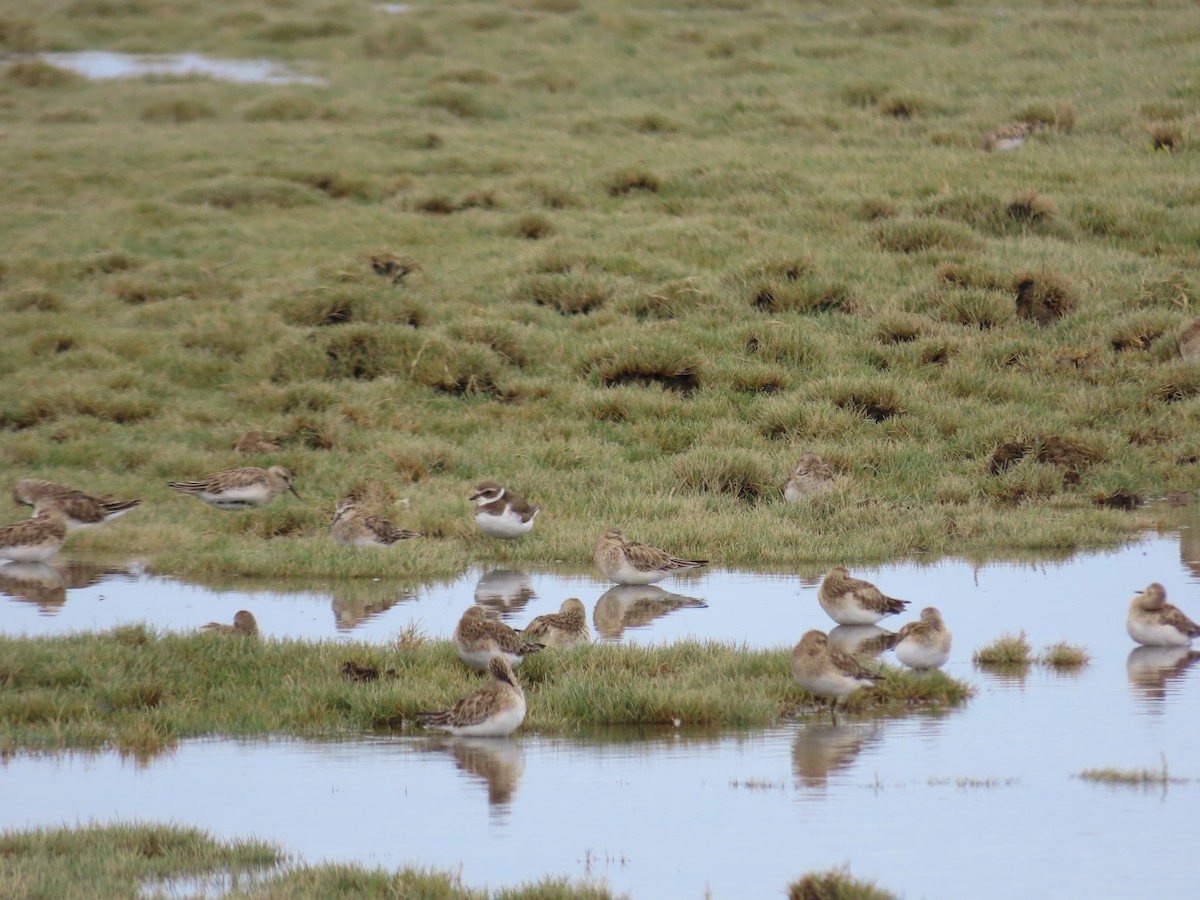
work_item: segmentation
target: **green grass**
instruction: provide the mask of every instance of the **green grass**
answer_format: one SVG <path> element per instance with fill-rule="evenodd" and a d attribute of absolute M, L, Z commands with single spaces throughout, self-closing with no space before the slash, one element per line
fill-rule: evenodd
<path fill-rule="evenodd" d="M 1041 665 L 1058 670 L 1069 671 L 1078 670 L 1088 665 L 1092 658 L 1084 647 L 1062 641 L 1045 647 L 1038 657 L 1038 661 Z"/>
<path fill-rule="evenodd" d="M 878 887 L 872 882 L 853 877 L 848 868 L 843 868 L 808 874 L 788 886 L 788 900 L 896 900 L 897 895 Z"/>
<path fill-rule="evenodd" d="M 1169 773 L 1167 762 L 1164 756 L 1161 769 L 1132 769 L 1100 768 L 1083 770 L 1077 777 L 1085 781 L 1113 786 L 1158 787 L 1166 788 L 1170 784 L 1189 783 L 1192 779 L 1173 776 Z"/>
<path fill-rule="evenodd" d="M 277 847 L 258 841 L 220 841 L 201 831 L 174 825 L 123 823 L 0 833 L 0 892 L 6 897 L 54 897 L 63 900 L 119 900 L 135 896 L 174 896 L 193 879 L 219 883 L 228 878 L 228 888 L 219 895 L 236 900 L 263 898 L 374 898 L 419 897 L 434 900 L 486 900 L 490 898 L 520 900 L 553 900 L 560 897 L 599 900 L 615 896 L 602 885 L 574 884 L 559 878 L 545 878 L 538 882 L 494 891 L 466 887 L 458 874 L 410 867 L 394 872 L 342 864 L 301 865 L 290 863 Z"/>
<path fill-rule="evenodd" d="M 6 53 L 95 49 L 273 59 L 327 79 L 326 85 L 241 85 L 186 78 L 89 82 L 29 58 L 0 64 L 0 207 L 0 449 L 10 478 L 33 475 L 145 501 L 119 524 L 71 537 L 66 552 L 138 553 L 155 572 L 354 577 L 448 574 L 501 552 L 514 564 L 586 563 L 594 537 L 609 524 L 676 552 L 738 567 L 1114 545 L 1155 523 L 1150 513 L 1110 499 L 1200 488 L 1200 366 L 1178 358 L 1178 335 L 1197 314 L 1200 214 L 1193 3 L 1092 5 L 1067 15 L 1036 0 L 1014 0 L 1000 17 L 988 3 L 903 0 L 886 9 L 738 0 L 734 16 L 662 0 L 423 3 L 402 16 L 317 0 L 271 4 L 217 0 L 162 17 L 149 4 L 82 1 L 59 7 L 0 0 L 0 50 Z M 431 536 L 391 554 L 328 548 L 332 504 L 355 483 L 386 482 L 410 507 L 380 510 Z M 164 485 L 239 464 L 290 466 L 301 494 L 262 512 L 220 514 Z M 475 535 L 466 496 L 485 477 L 509 484 L 544 507 L 533 535 L 502 548 Z M 810 449 L 840 469 L 846 488 L 800 509 L 781 501 L 785 474 Z M 1018 151 L 986 154 L 977 148 L 984 131 L 1016 118 L 1047 121 Z M 249 430 L 274 437 L 278 450 L 238 455 L 232 447 Z M 1080 465 L 1038 452 L 1053 441 L 1091 451 Z M 1013 444 L 1028 451 L 999 469 L 993 454 Z M 402 277 L 373 260 L 408 259 Z M 23 514 L 0 503 L 0 522 Z"/>
<path fill-rule="evenodd" d="M 141 625 L 95 634 L 31 640 L 0 639 L 0 751 L 114 747 L 135 757 L 151 756 L 182 739 L 204 735 L 248 736 L 253 735 L 343 736 L 412 730 L 416 712 L 446 708 L 481 684 L 480 676 L 460 664 L 448 642 L 429 642 L 407 633 L 392 648 L 350 643 L 251 640 L 204 634 L 158 636 Z M 722 644 L 686 642 L 653 648 L 594 645 L 532 656 L 516 671 L 529 703 L 523 731 L 559 734 L 589 727 L 653 725 L 763 727 L 808 710 L 813 700 L 791 679 L 789 650 L 754 651 Z M 885 667 L 882 684 L 849 697 L 850 710 L 901 713 L 914 708 L 938 708 L 962 704 L 974 689 L 941 673 L 913 673 Z M 342 675 L 346 667 L 378 670 L 378 679 L 362 682 Z"/>
<path fill-rule="evenodd" d="M 987 669 L 1006 670 L 1023 670 L 1035 662 L 1035 656 L 1023 630 L 1019 635 L 1003 635 L 973 653 L 972 660 L 976 666 Z"/>

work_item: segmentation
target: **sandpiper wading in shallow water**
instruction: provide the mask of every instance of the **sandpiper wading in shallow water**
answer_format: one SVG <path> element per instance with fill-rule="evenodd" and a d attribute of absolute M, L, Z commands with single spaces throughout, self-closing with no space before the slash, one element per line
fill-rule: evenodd
<path fill-rule="evenodd" d="M 818 602 L 833 620 L 843 625 L 873 625 L 886 616 L 901 613 L 909 602 L 886 596 L 870 582 L 850 576 L 846 567 L 836 566 L 828 572 L 818 590 Z"/>
<path fill-rule="evenodd" d="M 619 529 L 613 528 L 602 533 L 595 546 L 594 557 L 597 566 L 606 577 L 620 585 L 644 585 L 654 583 L 678 572 L 696 568 L 706 565 L 707 560 L 677 558 L 660 549 L 635 541 L 627 540 Z"/>
<path fill-rule="evenodd" d="M 940 611 L 933 607 L 927 607 L 921 611 L 919 621 L 906 624 L 898 631 L 894 649 L 897 659 L 905 665 L 913 669 L 920 670 L 939 668 L 947 662 L 951 653 L 952 635 L 943 622 Z"/>
<path fill-rule="evenodd" d="M 837 701 L 860 688 L 872 686 L 882 676 L 866 668 L 850 655 L 828 645 L 826 634 L 818 630 L 810 630 L 804 634 L 792 652 L 792 671 L 794 679 L 803 688 L 813 694 L 833 698 L 831 712 L 836 710 Z"/>
<path fill-rule="evenodd" d="M 1127 616 L 1127 631 L 1136 642 L 1149 646 L 1187 646 L 1194 637 L 1200 636 L 1200 625 L 1193 621 L 1175 606 L 1166 602 L 1166 590 L 1160 583 L 1152 583 L 1131 601 Z"/>
<path fill-rule="evenodd" d="M 523 721 L 526 711 L 525 696 L 506 659 L 498 656 L 490 660 L 487 668 L 490 678 L 488 682 L 461 700 L 448 710 L 437 712 L 424 712 L 416 714 L 429 726 L 447 731 L 455 735 L 485 737 L 503 737 L 512 733 Z"/>

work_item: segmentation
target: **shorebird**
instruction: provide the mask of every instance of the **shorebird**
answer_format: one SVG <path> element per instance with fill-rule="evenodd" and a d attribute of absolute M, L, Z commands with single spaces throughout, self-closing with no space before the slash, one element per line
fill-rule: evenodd
<path fill-rule="evenodd" d="M 931 607 L 922 609 L 919 621 L 907 623 L 898 632 L 894 649 L 897 659 L 909 668 L 920 670 L 939 668 L 948 660 L 951 652 L 952 634 L 946 627 L 938 609 Z"/>
<path fill-rule="evenodd" d="M 239 610 L 234 617 L 232 625 L 215 622 L 208 623 L 199 630 L 220 634 L 227 634 L 251 637 L 259 637 L 259 632 L 256 620 L 252 613 L 246 610 Z"/>
<path fill-rule="evenodd" d="M 833 698 L 831 712 L 836 710 L 837 701 L 862 687 L 869 687 L 883 676 L 866 668 L 850 655 L 829 646 L 826 634 L 814 629 L 805 633 L 792 651 L 792 676 L 802 688 L 814 694 Z"/>
<path fill-rule="evenodd" d="M 675 557 L 660 549 L 635 541 L 627 540 L 621 530 L 612 527 L 602 534 L 595 545 L 594 559 L 599 569 L 608 578 L 620 585 L 645 585 L 659 581 L 676 572 L 697 568 L 707 564 L 707 560 L 682 559 Z"/>
<path fill-rule="evenodd" d="M 816 495 L 833 491 L 837 485 L 834 469 L 822 460 L 818 453 L 805 452 L 785 482 L 784 494 L 785 500 L 790 503 L 801 503 Z"/>
<path fill-rule="evenodd" d="M 1013 150 L 1020 147 L 1031 134 L 1039 128 L 1043 127 L 1044 123 L 1023 121 L 1003 124 L 987 132 L 981 139 L 980 148 L 986 152 Z"/>
<path fill-rule="evenodd" d="M 65 540 L 67 529 L 65 515 L 56 505 L 50 505 L 31 518 L 0 528 L 0 559 L 8 559 L 17 562 L 42 562 L 59 551 Z"/>
<path fill-rule="evenodd" d="M 14 501 L 21 505 L 34 507 L 35 514 L 50 505 L 55 505 L 62 511 L 68 531 L 100 524 L 117 518 L 140 504 L 140 500 L 115 500 L 97 497 L 56 482 L 40 479 L 20 479 L 14 486 L 12 494 Z"/>
<path fill-rule="evenodd" d="M 471 605 L 463 614 L 452 635 L 452 643 L 456 652 L 462 661 L 472 668 L 483 671 L 488 669 L 490 660 L 498 656 L 503 657 L 509 665 L 516 666 L 528 655 L 544 648 L 541 644 L 525 640 L 519 633 L 504 623 L 487 618 L 483 608 Z"/>
<path fill-rule="evenodd" d="M 233 510 L 264 506 L 286 491 L 300 498 L 293 486 L 293 474 L 286 468 L 276 465 L 266 469 L 258 467 L 245 467 L 222 471 L 198 481 L 167 483 L 174 490 L 197 497 L 215 508 L 226 510 Z"/>
<path fill-rule="evenodd" d="M 461 700 L 448 710 L 437 712 L 421 712 L 417 714 L 429 726 L 445 730 L 455 735 L 486 737 L 507 737 L 523 722 L 526 711 L 525 696 L 507 660 L 501 656 L 495 656 L 488 664 L 489 681 Z"/>
<path fill-rule="evenodd" d="M 354 497 L 347 497 L 337 503 L 331 530 L 333 536 L 340 544 L 364 546 L 389 546 L 399 541 L 425 536 L 422 532 L 407 530 L 396 526 L 388 520 L 362 509 Z"/>
<path fill-rule="evenodd" d="M 505 539 L 514 539 L 526 534 L 532 529 L 540 507 L 529 503 L 520 495 L 510 491 L 495 482 L 486 481 L 478 484 L 469 499 L 476 503 L 475 521 L 479 529 L 488 536 Z"/>
<path fill-rule="evenodd" d="M 821 606 L 837 623 L 845 625 L 873 625 L 886 616 L 903 612 L 909 602 L 885 596 L 870 582 L 850 576 L 845 566 L 835 566 L 827 573 L 818 591 L 818 599 Z"/>
<path fill-rule="evenodd" d="M 1133 640 L 1147 646 L 1188 646 L 1192 639 L 1200 635 L 1200 625 L 1190 619 L 1178 608 L 1166 602 L 1166 590 L 1160 583 L 1152 583 L 1131 601 L 1127 616 L 1127 631 Z"/>
<path fill-rule="evenodd" d="M 590 643 L 591 637 L 584 604 L 578 598 L 569 598 L 563 602 L 558 613 L 545 614 L 535 617 L 522 631 L 524 638 L 550 647 L 564 648 L 583 643 Z"/>

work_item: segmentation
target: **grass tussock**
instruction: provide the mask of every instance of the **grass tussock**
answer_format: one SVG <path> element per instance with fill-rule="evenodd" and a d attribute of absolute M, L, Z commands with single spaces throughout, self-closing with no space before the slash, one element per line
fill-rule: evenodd
<path fill-rule="evenodd" d="M 1032 647 L 1023 631 L 1017 635 L 1005 634 L 972 653 L 973 664 L 982 668 L 997 669 L 1022 669 L 1032 665 L 1035 659 Z"/>
<path fill-rule="evenodd" d="M 1092 658 L 1084 647 L 1064 641 L 1060 641 L 1044 648 L 1038 657 L 1038 661 L 1041 665 L 1054 669 L 1064 671 L 1076 671 L 1085 667 L 1089 664 Z"/>
<path fill-rule="evenodd" d="M 464 885 L 460 873 L 410 867 L 392 871 L 342 863 L 300 864 L 290 861 L 279 847 L 254 839 L 219 840 L 203 831 L 173 824 L 120 822 L 6 832 L 0 835 L 0 882 L 13 897 L 108 898 L 141 896 L 178 891 L 180 883 L 220 884 L 225 877 L 233 882 L 226 896 L 243 899 L 285 897 L 309 900 L 333 896 L 439 898 L 443 900 L 486 900 L 491 896 L 525 900 L 611 900 L 614 896 L 606 887 L 551 877 L 493 892 Z"/>
<path fill-rule="evenodd" d="M 897 900 L 898 895 L 878 887 L 875 883 L 854 877 L 846 867 L 815 873 L 811 873 L 788 885 L 788 900 Z"/>
<path fill-rule="evenodd" d="M 873 232 L 874 241 L 882 249 L 897 253 L 908 254 L 931 252 L 949 252 L 953 253 L 974 252 L 980 249 L 981 245 L 977 236 L 970 228 L 955 223 L 929 218 L 899 218 L 883 221 L 877 225 Z"/>
<path fill-rule="evenodd" d="M 142 628 L 135 643 L 116 632 L 42 640 L 4 639 L 0 719 L 12 747 L 31 749 L 114 746 L 144 754 L 171 747 L 177 740 L 204 735 L 352 735 L 410 727 L 416 712 L 450 705 L 478 684 L 476 676 L 461 665 L 447 642 L 423 640 L 419 634 L 401 635 L 393 648 L 354 644 L 235 640 L 208 634 L 157 635 Z M 790 677 L 790 650 L 753 651 L 722 644 L 685 642 L 652 648 L 594 644 L 561 654 L 542 654 L 525 661 L 518 674 L 530 704 L 524 729 L 544 733 L 566 733 L 585 726 L 667 724 L 762 727 L 796 711 L 807 698 Z M 853 700 L 853 708 L 891 710 L 958 705 L 970 697 L 971 687 L 940 674 L 918 674 L 888 669 L 883 683 Z M 348 659 L 357 666 L 397 676 L 377 679 L 367 691 L 343 673 Z"/>
<path fill-rule="evenodd" d="M 1040 326 L 1050 325 L 1074 311 L 1078 302 L 1076 292 L 1065 276 L 1054 270 L 1045 269 L 1038 271 L 1027 271 L 1019 273 L 1012 279 L 1012 288 L 1015 294 L 1017 315 Z"/>

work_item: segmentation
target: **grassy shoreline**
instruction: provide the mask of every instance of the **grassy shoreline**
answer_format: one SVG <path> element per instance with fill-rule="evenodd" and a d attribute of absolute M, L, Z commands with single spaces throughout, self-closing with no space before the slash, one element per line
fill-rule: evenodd
<path fill-rule="evenodd" d="M 259 641 L 210 635 L 158 635 L 140 625 L 98 634 L 34 639 L 0 639 L 0 749 L 5 752 L 112 747 L 128 753 L 151 755 L 185 738 L 207 735 L 242 736 L 286 735 L 307 737 L 420 732 L 412 723 L 415 712 L 446 708 L 480 684 L 479 676 L 460 664 L 448 642 L 411 642 L 400 648 L 341 642 Z M 812 700 L 790 677 L 790 648 L 759 652 L 717 643 L 684 642 L 655 648 L 594 645 L 559 653 L 544 652 L 526 660 L 517 673 L 529 703 L 522 733 L 568 733 L 596 726 L 651 726 L 764 727 L 805 712 Z M 959 705 L 970 697 L 974 689 L 939 672 L 920 674 L 886 667 L 880 686 L 851 695 L 849 710 L 888 712 Z M 347 662 L 376 669 L 380 677 L 367 683 L 347 680 L 341 672 Z"/>
<path fill-rule="evenodd" d="M 398 16 L 358 3 L 300 0 L 277 6 L 220 0 L 162 18 L 138 4 L 77 1 L 63 8 L 1 3 L 0 119 L 0 453 L 5 481 L 32 475 L 145 502 L 117 524 L 69 538 L 68 552 L 138 555 L 157 573 L 325 577 L 446 576 L 484 558 L 586 564 L 596 535 L 613 525 L 637 539 L 731 567 L 1116 545 L 1153 526 L 1152 516 L 1120 506 L 1200 487 L 1200 362 L 1180 355 L 1200 297 L 1200 164 L 1192 5 L 1185 0 L 1061 11 L 1034 0 L 1006 4 L 909 0 L 887 8 L 749 0 L 716 3 L 736 15 L 656 0 L 417 3 Z M 31 54 L 94 49 L 275 59 L 326 79 L 324 84 L 234 84 L 189 77 L 88 81 L 32 59 Z M 289 466 L 300 493 L 255 513 L 219 514 L 164 485 L 244 464 Z M 544 507 L 533 535 L 502 548 L 475 535 L 466 496 L 484 478 L 508 484 Z M 430 536 L 388 553 L 333 547 L 327 532 L 337 498 L 360 489 L 373 510 Z M 840 489 L 800 508 L 782 502 L 783 479 L 804 451 L 819 452 L 840 474 Z M 980 135 L 1015 118 L 1049 122 L 1011 153 L 982 153 Z M 269 443 L 244 453 L 233 449 L 252 430 Z M 24 515 L 0 500 L 0 522 Z"/>

